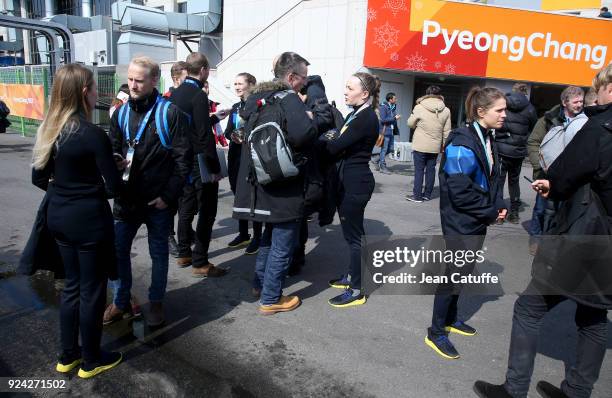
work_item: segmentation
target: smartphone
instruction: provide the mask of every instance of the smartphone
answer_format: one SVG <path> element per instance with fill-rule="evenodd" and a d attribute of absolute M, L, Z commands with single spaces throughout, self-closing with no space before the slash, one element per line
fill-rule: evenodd
<path fill-rule="evenodd" d="M 526 176 L 523 176 L 524 179 L 531 183 L 535 182 L 534 181 Z"/>

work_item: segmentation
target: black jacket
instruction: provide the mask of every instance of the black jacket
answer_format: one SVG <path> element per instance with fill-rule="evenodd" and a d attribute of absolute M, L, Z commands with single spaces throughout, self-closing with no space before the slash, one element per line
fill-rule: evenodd
<path fill-rule="evenodd" d="M 238 144 L 231 140 L 231 135 L 235 130 L 239 115 L 239 111 L 245 104 L 243 101 L 233 104 L 231 111 L 228 117 L 228 122 L 224 133 L 229 142 L 228 157 L 228 176 L 231 190 L 235 193 L 236 191 L 236 183 L 239 169 L 242 144 Z"/>
<path fill-rule="evenodd" d="M 216 174 L 220 172 L 220 166 L 218 156 L 216 150 L 216 143 L 212 128 L 212 124 L 210 116 L 209 101 L 207 95 L 202 89 L 204 84 L 196 79 L 188 76 L 183 83 L 173 91 L 170 100 L 181 110 L 189 116 L 191 124 L 191 142 L 194 155 L 200 154 L 204 154 L 206 165 L 208 169 L 211 173 Z M 199 167 L 194 167 L 193 171 L 194 177 L 199 177 Z"/>
<path fill-rule="evenodd" d="M 147 208 L 147 203 L 160 196 L 168 206 L 175 206 L 182 192 L 183 187 L 191 170 L 192 151 L 189 141 L 189 128 L 187 116 L 175 106 L 171 104 L 168 110 L 168 122 L 172 147 L 169 151 L 162 145 L 156 130 L 155 115 L 154 110 L 135 151 L 129 182 L 123 183 L 118 197 L 114 202 L 114 216 L 119 219 L 127 219 L 142 216 L 141 211 Z M 130 131 L 133 139 L 147 111 L 153 107 L 159 94 L 155 89 L 150 96 L 139 101 L 129 100 L 127 106 L 131 106 L 130 121 Z M 110 126 L 110 136 L 113 148 L 113 152 L 121 154 L 125 159 L 128 149 L 128 143 L 125 138 L 124 133 L 118 126 L 118 117 L 120 112 L 116 111 L 113 115 Z"/>
<path fill-rule="evenodd" d="M 537 114 L 535 109 L 524 94 L 511 92 L 506 95 L 507 104 L 506 117 L 503 127 L 495 131 L 495 138 L 500 155 L 512 158 L 523 158 L 527 156 L 527 140 L 531 132 L 537 121 Z"/>
<path fill-rule="evenodd" d="M 80 120 L 78 129 L 60 139 L 44 169 L 32 169 L 32 184 L 47 192 L 38 210 L 32 232 L 21 257 L 19 271 L 30 276 L 39 269 L 53 270 L 56 278 L 61 278 L 64 274 L 63 264 L 56 243 L 56 239 L 72 245 L 89 244 L 95 243 L 105 248 L 99 252 L 104 256 L 100 263 L 113 280 L 117 274 L 114 241 L 113 217 L 107 199 L 115 197 L 120 187 L 120 177 L 113 159 L 111 145 L 105 132 L 96 126 L 84 120 Z"/>
<path fill-rule="evenodd" d="M 597 235 L 608 234 L 612 227 L 612 103 L 606 105 L 584 108 L 589 120 L 576 135 L 550 167 L 547 174 L 551 188 L 549 199 L 566 201 L 564 205 L 571 205 L 572 209 L 584 207 L 576 201 L 582 201 L 586 184 L 590 184 L 590 188 L 598 197 L 604 210 L 604 215 L 600 212 L 580 215 L 573 232 L 578 237 L 564 241 L 564 247 L 543 259 L 537 257 L 533 264 L 536 271 L 539 260 L 544 263 L 559 252 L 562 257 L 551 265 L 554 273 L 554 266 L 560 266 L 561 287 L 573 286 L 573 281 L 590 286 L 590 292 L 595 286 L 601 289 L 598 294 L 589 295 L 572 294 L 577 290 L 564 288 L 565 294 L 580 303 L 597 308 L 612 309 L 612 295 L 601 286 L 609 286 L 610 278 L 609 264 L 608 260 L 610 253 L 603 254 L 609 246 L 609 239 L 590 237 L 588 242 L 580 242 L 588 235 Z M 564 263 L 563 249 L 572 253 L 580 253 L 586 251 L 583 255 L 576 255 L 568 263 Z M 555 287 L 555 278 L 545 278 L 542 282 L 547 283 L 552 281 L 551 285 Z M 596 253 L 604 257 L 588 258 L 590 253 Z M 557 243 L 555 241 L 545 242 L 543 244 Z"/>
<path fill-rule="evenodd" d="M 550 198 L 558 200 L 564 200 L 569 198 L 581 187 L 587 183 L 591 183 L 592 190 L 598 194 L 607 212 L 608 216 L 612 218 L 612 103 L 607 105 L 584 108 L 589 119 L 550 167 L 547 174 L 551 184 Z"/>
<path fill-rule="evenodd" d="M 493 161 L 492 173 L 488 172 L 486 153 L 476 130 L 473 126 L 452 129 L 447 140 L 441 162 L 439 174 L 440 188 L 440 207 L 441 223 L 443 234 L 448 236 L 457 235 L 482 235 L 486 233 L 487 226 L 496 220 L 499 209 L 505 208 L 500 187 L 498 183 L 498 178 L 500 171 L 500 163 L 495 143 L 492 141 Z M 449 170 L 453 164 L 458 165 L 462 168 L 463 172 Z M 466 148 L 470 151 L 457 150 L 453 151 L 450 146 Z M 479 183 L 486 184 L 484 189 Z M 453 157 L 449 159 L 451 152 Z"/>
<path fill-rule="evenodd" d="M 255 184 L 254 198 L 255 204 L 255 216 L 250 216 L 252 186 L 248 179 L 251 163 L 247 145 L 242 145 L 241 159 L 237 182 L 233 213 L 233 218 L 273 223 L 279 223 L 300 220 L 304 214 L 304 184 L 303 173 L 295 178 L 263 185 Z M 294 152 L 294 160 L 303 158 L 303 154 L 309 151 L 317 134 L 315 124 L 306 113 L 307 109 L 305 105 L 296 94 L 290 93 L 281 100 L 280 104 L 283 109 L 286 120 L 286 140 Z M 256 101 L 272 98 L 277 92 L 287 90 L 288 86 L 280 81 L 259 83 L 248 98 L 240 115 L 246 120 L 259 109 Z"/>
<path fill-rule="evenodd" d="M 329 154 L 338 161 L 337 165 L 339 189 L 345 192 L 358 194 L 365 193 L 371 194 L 374 189 L 375 181 L 369 166 L 372 150 L 378 136 L 379 123 L 378 118 L 372 106 L 368 106 L 362 109 L 356 109 L 348 115 L 345 121 L 346 129 L 339 137 L 326 143 L 326 149 Z"/>

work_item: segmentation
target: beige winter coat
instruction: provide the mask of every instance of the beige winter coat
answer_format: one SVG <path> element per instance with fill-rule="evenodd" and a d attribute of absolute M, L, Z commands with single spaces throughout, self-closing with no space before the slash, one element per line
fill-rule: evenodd
<path fill-rule="evenodd" d="M 451 119 L 450 110 L 445 106 L 443 97 L 438 95 L 427 95 L 418 99 L 412 113 L 407 122 L 408 126 L 415 130 L 413 137 L 412 150 L 425 153 L 440 153 L 451 129 Z"/>

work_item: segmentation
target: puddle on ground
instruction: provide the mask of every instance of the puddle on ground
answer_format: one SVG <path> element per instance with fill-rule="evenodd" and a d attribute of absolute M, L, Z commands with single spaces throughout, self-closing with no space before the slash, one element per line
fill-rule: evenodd
<path fill-rule="evenodd" d="M 6 316 L 25 311 L 40 310 L 49 306 L 58 308 L 59 304 L 61 291 L 63 288 L 63 281 L 55 280 L 52 273 L 48 272 L 40 272 L 31 277 L 16 274 L 15 270 L 5 269 L 0 274 L 0 316 Z"/>

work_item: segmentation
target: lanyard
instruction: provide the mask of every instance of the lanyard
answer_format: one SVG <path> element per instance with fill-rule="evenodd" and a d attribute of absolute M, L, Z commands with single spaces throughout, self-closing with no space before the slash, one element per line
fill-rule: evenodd
<path fill-rule="evenodd" d="M 485 157 L 487 161 L 488 167 L 489 165 L 489 170 L 492 170 L 492 166 L 491 162 L 489 158 L 489 153 L 488 148 L 486 144 L 486 141 L 478 123 L 477 122 L 473 122 L 473 127 L 477 130 L 481 142 L 484 148 L 485 152 Z"/>
<path fill-rule="evenodd" d="M 341 129 L 340 134 L 343 134 L 346 130 L 347 129 L 349 124 L 355 119 L 358 113 L 365 109 L 370 105 L 366 103 L 367 104 L 362 105 L 362 107 L 350 115 L 345 123 Z"/>
<path fill-rule="evenodd" d="M 239 129 L 240 127 L 240 120 L 239 113 L 242 108 L 242 102 L 238 107 L 236 111 L 233 115 L 233 118 L 235 129 Z"/>
<path fill-rule="evenodd" d="M 160 100 L 161 96 L 158 96 L 155 103 L 149 110 L 139 125 L 137 133 L 133 141 L 130 139 L 131 135 L 130 130 L 130 115 L 131 109 L 128 104 L 127 114 L 125 119 L 125 123 L 124 130 L 125 138 L 130 148 L 134 148 L 138 144 L 141 137 L 144 131 L 152 113 L 154 109 L 157 105 Z"/>

